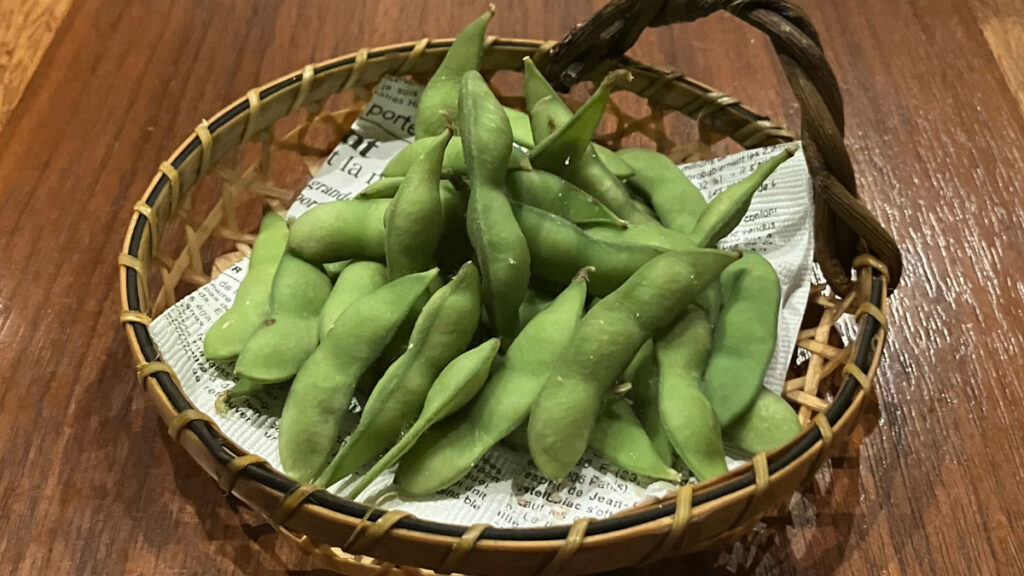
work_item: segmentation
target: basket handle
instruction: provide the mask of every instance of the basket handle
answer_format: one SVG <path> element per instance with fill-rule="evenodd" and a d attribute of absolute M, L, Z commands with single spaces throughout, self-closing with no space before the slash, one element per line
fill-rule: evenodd
<path fill-rule="evenodd" d="M 815 193 L 815 229 L 816 257 L 828 282 L 837 293 L 846 294 L 852 285 L 850 273 L 855 257 L 866 250 L 874 254 L 887 266 L 890 277 L 890 290 L 898 284 L 902 270 L 902 257 L 896 242 L 858 197 L 851 160 L 843 140 L 844 124 L 842 96 L 833 71 L 823 52 L 817 32 L 805 13 L 789 0 L 612 0 L 587 21 L 577 26 L 552 50 L 545 69 L 549 79 L 562 89 L 577 83 L 606 60 L 619 58 L 631 47 L 645 28 L 693 21 L 719 10 L 725 10 L 765 33 L 770 39 L 793 92 L 801 107 L 802 142 Z"/>

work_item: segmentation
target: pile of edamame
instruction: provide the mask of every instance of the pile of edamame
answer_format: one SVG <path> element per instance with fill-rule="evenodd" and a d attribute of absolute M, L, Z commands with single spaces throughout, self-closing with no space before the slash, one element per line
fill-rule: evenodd
<path fill-rule="evenodd" d="M 383 471 L 397 464 L 395 485 L 409 495 L 431 494 L 457 482 L 499 441 L 527 450 L 539 470 L 552 481 L 563 480 L 589 447 L 622 468 L 651 479 L 683 481 L 685 471 L 702 481 L 726 472 L 725 445 L 752 453 L 776 449 L 801 431 L 794 409 L 761 384 L 775 345 L 781 287 L 773 267 L 755 252 L 720 251 L 713 247 L 741 221 L 757 188 L 794 151 L 789 148 L 708 202 L 669 158 L 649 149 L 608 150 L 591 142 L 613 89 L 630 78 L 624 70 L 610 73 L 581 108 L 571 111 L 528 58 L 523 62 L 527 114 L 501 106 L 478 70 L 491 11 L 486 12 L 462 31 L 421 95 L 415 141 L 391 161 L 381 178 L 356 199 L 315 206 L 288 226 L 277 213 L 265 213 L 238 296 L 205 336 L 205 354 L 214 361 L 233 361 L 238 382 L 230 394 L 251 394 L 270 386 L 289 386 L 280 422 L 279 451 L 284 471 L 300 481 L 327 487 L 351 475 L 346 491 L 354 499 Z M 369 387 L 369 397 L 358 416 L 349 410 L 357 386 Z M 347 439 L 338 438 L 348 418 L 359 422 Z"/>

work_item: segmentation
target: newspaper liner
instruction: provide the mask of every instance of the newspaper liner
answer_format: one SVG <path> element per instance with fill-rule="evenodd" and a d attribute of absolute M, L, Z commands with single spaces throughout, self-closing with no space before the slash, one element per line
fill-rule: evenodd
<path fill-rule="evenodd" d="M 499 444 L 462 480 L 431 498 L 404 498 L 393 491 L 391 471 L 383 473 L 359 500 L 389 508 L 400 508 L 425 519 L 463 525 L 483 522 L 500 527 L 533 527 L 568 523 L 579 517 L 603 518 L 673 492 L 675 485 L 661 481 L 652 481 L 617 468 L 588 450 L 579 466 L 560 484 L 549 483 L 529 461 L 528 456 Z M 260 395 L 224 401 L 221 397 L 234 383 L 230 365 L 218 365 L 202 356 L 202 342 L 207 329 L 230 306 L 248 263 L 244 259 L 175 304 L 152 322 L 151 331 L 164 357 L 178 374 L 185 392 L 197 408 L 210 415 L 228 437 L 280 470 L 277 448 L 278 423 L 287 387 L 274 386 Z M 765 385 L 780 394 L 800 326 L 812 276 L 811 184 L 802 150 L 780 166 L 753 198 L 750 210 L 737 229 L 719 243 L 720 248 L 739 248 L 761 252 L 777 270 L 782 288 L 777 347 L 765 379 Z M 416 106 L 422 87 L 396 77 L 384 78 L 360 118 L 353 125 L 351 134 L 336 148 L 290 208 L 287 219 L 292 220 L 316 204 L 351 198 L 376 179 L 388 161 L 412 139 Z M 782 149 L 778 146 L 751 150 L 721 158 L 680 166 L 709 200 Z M 350 476 L 329 489 L 341 496 L 353 480 Z M 349 417 L 339 439 L 348 437 L 358 418 Z M 357 413 L 365 396 L 358 395 L 350 410 Z M 730 469 L 742 464 L 744 460 L 729 458 Z"/>

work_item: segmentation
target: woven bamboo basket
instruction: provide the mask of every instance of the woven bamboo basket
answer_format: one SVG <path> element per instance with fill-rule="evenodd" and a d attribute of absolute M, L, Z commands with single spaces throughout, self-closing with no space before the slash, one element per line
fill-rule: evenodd
<path fill-rule="evenodd" d="M 610 131 L 601 138 L 608 146 L 640 142 L 681 159 L 706 154 L 711 143 L 726 137 L 747 148 L 787 142 L 795 136 L 724 94 L 679 74 L 619 56 L 645 26 L 694 19 L 721 6 L 770 35 L 802 110 L 803 144 L 815 191 L 816 260 L 829 283 L 813 286 L 783 396 L 798 409 L 804 433 L 773 454 L 757 454 L 749 464 L 711 481 L 682 487 L 671 497 L 600 520 L 581 519 L 570 525 L 525 529 L 448 525 L 413 517 L 399 510 L 374 510 L 288 478 L 222 434 L 209 416 L 197 410 L 183 393 L 178 377 L 162 358 L 148 330 L 151 319 L 193 289 L 208 282 L 223 259 L 246 253 L 258 224 L 261 206 L 285 209 L 333 147 L 343 138 L 376 84 L 386 73 L 425 79 L 440 62 L 452 40 L 429 40 L 368 49 L 313 65 L 259 87 L 200 124 L 160 168 L 135 208 L 118 261 L 122 307 L 120 318 L 136 363 L 139 381 L 174 437 L 222 488 L 265 516 L 275 528 L 337 571 L 353 575 L 463 573 L 484 575 L 571 574 L 604 571 L 704 549 L 737 537 L 811 478 L 833 448 L 849 434 L 870 395 L 887 332 L 887 297 L 899 278 L 901 264 L 897 247 L 858 200 L 850 162 L 842 138 L 842 100 L 813 28 L 800 11 L 785 1 L 675 3 L 689 8 L 659 18 L 651 11 L 614 47 L 607 40 L 580 51 L 580 36 L 613 20 L 627 2 L 615 1 L 562 43 L 488 37 L 482 68 L 491 77 L 518 73 L 526 55 L 538 61 L 556 82 L 598 78 L 612 66 L 629 70 L 634 79 L 623 89 L 646 101 L 647 111 L 638 117 L 613 104 L 609 110 Z M 688 118 L 698 120 L 697 143 L 674 142 L 669 124 Z M 515 107 L 523 99 L 508 93 L 501 100 Z M 843 336 L 836 327 L 840 322 L 854 327 Z M 579 63 L 574 56 L 584 53 L 592 61 Z"/>

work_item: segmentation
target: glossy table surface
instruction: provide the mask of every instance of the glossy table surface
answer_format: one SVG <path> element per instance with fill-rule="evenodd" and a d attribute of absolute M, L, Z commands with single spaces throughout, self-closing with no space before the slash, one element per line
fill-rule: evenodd
<path fill-rule="evenodd" d="M 159 164 L 200 121 L 255 86 L 309 63 L 369 46 L 454 34 L 485 3 L 306 0 L 0 0 L 0 572 L 18 574 L 321 574 L 317 565 L 278 537 L 260 518 L 227 499 L 171 439 L 135 383 L 132 364 L 118 320 L 116 257 L 130 212 Z M 864 198 L 901 243 L 908 268 L 893 302 L 892 332 L 877 384 L 880 406 L 828 468 L 790 504 L 788 513 L 768 520 L 755 534 L 731 548 L 632 571 L 634 575 L 670 573 L 686 566 L 703 575 L 1024 574 L 1024 386 L 1024 298 L 1020 270 L 1024 264 L 1024 179 L 1024 5 L 1016 0 L 809 0 L 803 3 L 817 25 L 846 97 L 847 137 Z M 631 54 L 650 63 L 675 67 L 796 129 L 798 112 L 766 40 L 728 15 L 717 15 L 699 23 L 647 31 Z M 490 30 L 496 35 L 558 39 L 600 3 L 497 0 L 499 13 Z"/>

